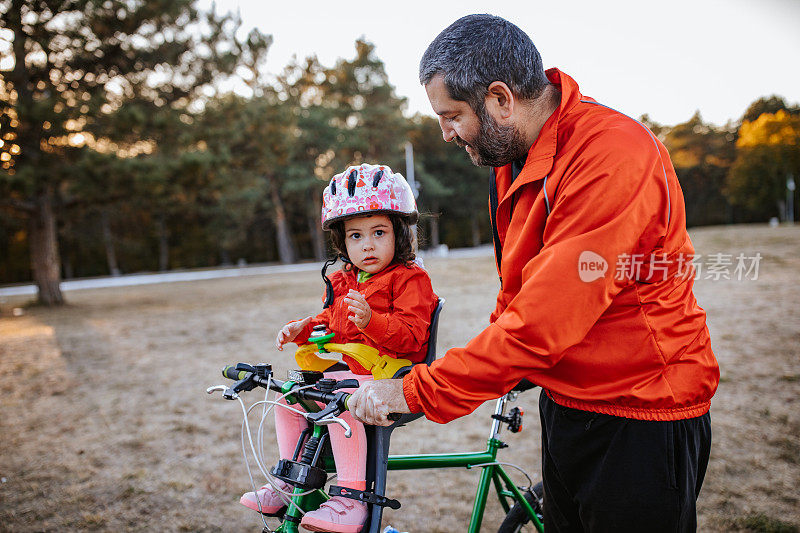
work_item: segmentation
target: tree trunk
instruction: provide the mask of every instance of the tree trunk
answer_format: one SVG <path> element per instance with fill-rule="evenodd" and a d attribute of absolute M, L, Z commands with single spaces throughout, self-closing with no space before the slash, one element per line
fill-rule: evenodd
<path fill-rule="evenodd" d="M 439 225 L 439 214 L 438 205 L 434 205 L 432 211 L 430 218 L 430 244 L 431 248 L 438 248 L 440 244 Z"/>
<path fill-rule="evenodd" d="M 326 252 L 325 237 L 321 225 L 321 195 L 318 194 L 313 196 L 314 200 L 311 204 L 312 210 L 308 217 L 309 231 L 311 235 L 315 258 L 318 261 L 324 261 L 326 258 Z"/>
<path fill-rule="evenodd" d="M 166 216 L 162 213 L 160 213 L 157 222 L 157 229 L 159 241 L 159 271 L 163 272 L 169 270 L 169 251 L 168 232 L 166 222 Z"/>
<path fill-rule="evenodd" d="M 41 304 L 54 306 L 64 304 L 64 299 L 60 289 L 61 274 L 57 232 L 54 208 L 54 187 L 46 186 L 31 198 L 31 208 L 29 212 L 29 239 L 31 266 L 34 281 L 38 290 L 38 300 Z M 16 103 L 13 107 L 17 115 L 18 126 L 16 142 L 22 150 L 17 163 L 20 169 L 24 166 L 38 174 L 40 170 L 40 139 L 28 111 L 34 108 L 34 101 L 30 84 L 31 80 L 26 67 L 27 46 L 31 39 L 23 32 L 22 15 L 26 2 L 16 1 L 5 8 L 3 26 L 13 32 L 14 69 L 10 71 L 6 70 L 3 75 L 4 79 L 11 82 L 16 93 Z M 30 176 L 27 181 L 39 182 L 43 175 Z"/>
<path fill-rule="evenodd" d="M 74 269 L 71 261 L 69 256 L 62 257 L 63 279 L 68 280 L 74 278 Z"/>
<path fill-rule="evenodd" d="M 31 265 L 34 281 L 38 289 L 38 302 L 49 306 L 62 305 L 64 300 L 60 287 L 61 276 L 56 224 L 53 202 L 53 191 L 48 188 L 36 198 L 36 208 L 30 218 L 30 233 L 29 240 L 31 255 Z"/>
<path fill-rule="evenodd" d="M 788 218 L 787 213 L 787 206 L 785 200 L 777 200 L 776 203 L 778 213 L 778 217 L 781 222 L 786 222 Z"/>
<path fill-rule="evenodd" d="M 294 263 L 296 257 L 287 220 L 284 206 L 278 190 L 278 182 L 273 178 L 271 178 L 270 194 L 273 205 L 273 219 L 275 224 L 279 258 L 280 262 L 285 264 Z"/>
<path fill-rule="evenodd" d="M 481 240 L 480 229 L 477 217 L 473 216 L 471 219 L 471 223 L 472 243 L 473 247 L 477 247 L 481 244 Z"/>
<path fill-rule="evenodd" d="M 108 209 L 104 207 L 101 211 L 101 225 L 103 242 L 105 249 L 108 268 L 110 275 L 115 277 L 120 276 L 121 272 L 118 266 L 112 234 L 110 226 L 110 221 Z"/>

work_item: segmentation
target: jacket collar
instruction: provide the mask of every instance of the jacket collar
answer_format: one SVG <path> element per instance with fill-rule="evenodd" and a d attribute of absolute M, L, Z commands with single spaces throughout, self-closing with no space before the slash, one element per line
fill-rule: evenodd
<path fill-rule="evenodd" d="M 534 143 L 530 148 L 524 165 L 520 173 L 506 192 L 500 202 L 511 196 L 522 185 L 544 178 L 552 168 L 557 149 L 557 141 L 558 127 L 561 117 L 567 114 L 582 98 L 578 85 L 571 77 L 555 68 L 546 70 L 546 74 L 550 82 L 558 87 L 561 92 L 559 106 L 547 120 Z M 509 173 L 511 165 L 507 165 L 508 170 Z"/>
<path fill-rule="evenodd" d="M 391 278 L 390 273 L 398 268 L 402 268 L 404 266 L 399 264 L 394 264 L 371 276 L 364 284 L 363 292 L 366 296 L 370 295 L 386 286 L 389 282 Z M 358 269 L 354 268 L 348 271 L 345 271 L 349 286 L 356 287 L 359 285 L 357 279 Z"/>

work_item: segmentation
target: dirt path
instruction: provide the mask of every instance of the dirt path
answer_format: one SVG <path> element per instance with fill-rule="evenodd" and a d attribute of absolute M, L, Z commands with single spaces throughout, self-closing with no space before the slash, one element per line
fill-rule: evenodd
<path fill-rule="evenodd" d="M 257 519 L 236 502 L 249 483 L 241 461 L 238 406 L 203 393 L 206 386 L 223 382 L 218 369 L 230 362 L 271 360 L 280 376 L 291 367 L 291 357 L 270 347 L 276 331 L 286 320 L 317 312 L 321 290 L 318 274 L 309 272 L 136 287 L 80 291 L 69 294 L 70 306 L 58 310 L 27 308 L 23 316 L 13 317 L 11 310 L 25 300 L 11 299 L 0 303 L 0 531 L 100 530 L 105 531 L 259 531 Z M 800 522 L 797 488 L 800 477 L 800 367 L 800 319 L 798 313 L 800 258 L 800 228 L 737 227 L 702 229 L 692 233 L 699 253 L 762 253 L 758 281 L 699 280 L 696 290 L 700 303 L 707 309 L 714 347 L 721 364 L 723 379 L 713 404 L 714 443 L 711 463 L 699 504 L 701 531 L 793 531 Z M 392 475 L 389 495 L 403 500 L 402 510 L 387 514 L 385 522 L 407 531 L 454 532 L 465 530 L 478 473 L 458 469 Z M 492 258 L 428 259 L 435 290 L 448 299 L 440 324 L 439 351 L 463 344 L 484 327 L 497 285 Z M 484 449 L 492 406 L 489 402 L 472 415 L 444 427 L 422 420 L 394 433 L 393 453 L 465 451 Z M 501 457 L 534 473 L 539 469 L 537 394 L 529 391 L 518 403 L 526 411 L 526 432 L 507 437 L 511 446 Z M 485 531 L 501 518 L 496 505 L 487 511 Z"/>

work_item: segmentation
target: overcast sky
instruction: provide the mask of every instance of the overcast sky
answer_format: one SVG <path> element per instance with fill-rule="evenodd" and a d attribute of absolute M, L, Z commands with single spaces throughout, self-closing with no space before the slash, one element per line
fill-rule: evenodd
<path fill-rule="evenodd" d="M 353 58 L 355 40 L 361 35 L 376 45 L 376 54 L 385 64 L 390 81 L 397 89 L 397 93 L 408 98 L 410 112 L 432 114 L 424 92 L 417 80 L 418 61 L 430 41 L 445 27 L 464 14 L 488 12 L 509 19 L 529 34 L 542 55 L 545 67 L 557 67 L 577 80 L 583 93 L 634 117 L 647 113 L 658 123 L 673 125 L 685 121 L 699 108 L 704 119 L 719 125 L 741 117 L 749 103 L 761 96 L 778 94 L 790 102 L 800 102 L 800 0 L 677 0 L 656 2 L 643 0 L 488 2 L 482 1 L 443 2 L 408 0 L 399 2 L 371 1 L 328 1 L 216 0 L 219 11 L 240 10 L 245 32 L 254 26 L 275 37 L 266 68 L 275 75 L 295 56 L 302 58 L 315 53 L 325 66 L 332 66 L 338 57 Z M 209 6 L 212 0 L 201 0 L 201 6 Z"/>

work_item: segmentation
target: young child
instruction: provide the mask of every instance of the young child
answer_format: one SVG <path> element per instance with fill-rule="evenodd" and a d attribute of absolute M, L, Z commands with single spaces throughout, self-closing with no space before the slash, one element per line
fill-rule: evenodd
<path fill-rule="evenodd" d="M 386 166 L 362 164 L 335 176 L 323 194 L 322 227 L 331 232 L 332 245 L 345 262 L 345 267 L 330 276 L 333 303 L 317 316 L 287 323 L 278 333 L 275 343 L 279 350 L 288 342 L 306 343 L 314 325 L 325 324 L 337 343 L 357 342 L 377 348 L 382 353 L 420 363 L 425 357 L 431 316 L 437 302 L 428 274 L 414 262 L 413 234 L 410 227 L 418 218 L 414 197 L 406 180 Z M 337 425 L 328 425 L 337 472 L 338 485 L 358 490 L 366 489 L 366 436 L 364 426 L 346 411 L 341 417 L 351 426 L 353 436 L 345 438 L 343 429 Z M 304 514 L 301 524 L 306 530 L 351 533 L 360 532 L 367 514 L 366 505 L 353 499 L 336 496 L 331 498 L 318 509 Z M 298 439 L 307 423 L 301 416 L 286 409 L 275 408 L 275 417 L 279 451 L 281 459 L 291 459 Z M 263 513 L 277 513 L 286 503 L 268 483 L 256 492 L 245 493 L 239 502 L 257 511 L 259 499 Z M 325 376 L 339 380 L 353 378 L 361 383 L 373 379 L 371 374 L 352 358 L 343 355 L 350 371 L 326 372 Z M 292 487 L 277 479 L 277 486 L 288 492 Z"/>

